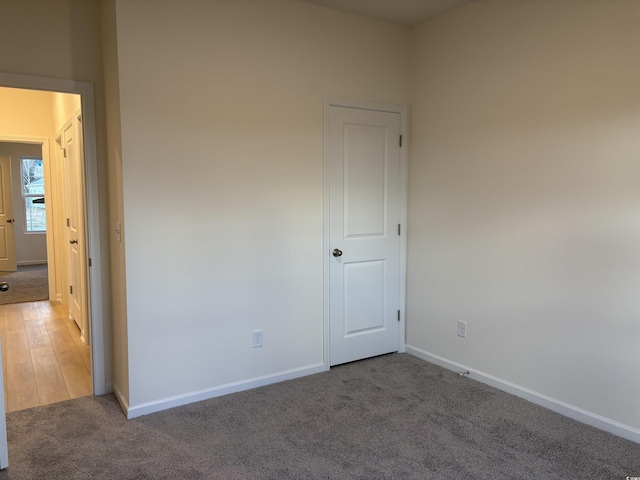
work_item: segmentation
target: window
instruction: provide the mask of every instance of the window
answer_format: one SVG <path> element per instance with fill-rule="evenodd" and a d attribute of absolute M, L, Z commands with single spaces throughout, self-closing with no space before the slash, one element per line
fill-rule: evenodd
<path fill-rule="evenodd" d="M 25 232 L 46 232 L 45 197 L 42 159 L 38 158 L 21 158 L 22 182 L 22 191 L 25 207 Z"/>

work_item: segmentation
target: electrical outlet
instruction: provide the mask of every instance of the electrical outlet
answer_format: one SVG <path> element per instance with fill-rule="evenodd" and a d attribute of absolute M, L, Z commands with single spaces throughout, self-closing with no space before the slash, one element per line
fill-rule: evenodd
<path fill-rule="evenodd" d="M 457 334 L 459 337 L 466 338 L 467 334 L 467 322 L 463 321 L 458 321 L 458 325 Z"/>
<path fill-rule="evenodd" d="M 259 348 L 263 346 L 263 330 L 254 330 L 253 333 L 253 348 Z"/>

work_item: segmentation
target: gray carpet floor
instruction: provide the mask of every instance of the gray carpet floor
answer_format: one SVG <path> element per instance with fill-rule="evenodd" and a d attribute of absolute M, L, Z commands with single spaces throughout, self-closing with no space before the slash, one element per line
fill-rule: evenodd
<path fill-rule="evenodd" d="M 6 282 L 10 284 L 10 289 L 5 292 L 0 292 L 0 305 L 48 300 L 49 299 L 48 280 L 48 269 L 46 264 L 40 264 L 36 265 L 20 265 L 17 272 L 0 272 L 0 282 Z"/>
<path fill-rule="evenodd" d="M 10 467 L 0 473 L 0 479 L 443 479 L 619 479 L 640 474 L 640 445 L 579 423 L 495 389 L 405 354 L 396 354 L 340 366 L 327 372 L 181 407 L 126 421 L 113 396 L 89 397 L 7 414 Z"/>

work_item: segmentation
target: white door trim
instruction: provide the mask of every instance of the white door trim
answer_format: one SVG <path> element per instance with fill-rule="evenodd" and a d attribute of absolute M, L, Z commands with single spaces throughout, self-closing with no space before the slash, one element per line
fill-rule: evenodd
<path fill-rule="evenodd" d="M 92 265 L 88 270 L 87 294 L 90 314 L 91 354 L 93 395 L 102 395 L 107 393 L 104 339 L 102 261 L 100 227 L 99 195 L 95 107 L 93 84 L 87 82 L 5 73 L 0 71 L 0 86 L 6 87 L 61 92 L 81 95 L 83 126 L 85 172 L 87 253 Z"/>
<path fill-rule="evenodd" d="M 325 370 L 329 370 L 331 364 L 330 359 L 330 300 L 329 296 L 330 240 L 329 234 L 330 220 L 330 150 L 329 146 L 330 118 L 329 112 L 331 106 L 395 113 L 400 114 L 400 130 L 403 140 L 403 144 L 400 150 L 400 186 L 399 190 L 400 218 L 402 227 L 400 243 L 400 277 L 399 294 L 400 322 L 398 332 L 398 352 L 405 352 L 405 323 L 406 271 L 407 193 L 408 172 L 407 159 L 407 106 L 333 97 L 323 97 L 323 194 L 324 198 L 323 219 L 323 288 L 324 356 L 323 360 Z"/>

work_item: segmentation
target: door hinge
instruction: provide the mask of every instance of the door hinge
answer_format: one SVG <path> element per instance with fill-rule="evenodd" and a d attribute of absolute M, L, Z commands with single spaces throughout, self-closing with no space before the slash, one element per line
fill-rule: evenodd
<path fill-rule="evenodd" d="M 401 224 L 398 224 L 398 234 L 400 237 L 401 233 Z"/>
<path fill-rule="evenodd" d="M 61 149 L 63 150 L 63 157 L 66 158 L 67 158 L 67 152 L 66 148 Z"/>
<path fill-rule="evenodd" d="M 92 267 L 92 260 L 90 257 L 88 260 L 88 266 L 91 267 Z"/>
<path fill-rule="evenodd" d="M 397 321 L 400 322 L 400 310 L 398 310 L 397 313 Z"/>
<path fill-rule="evenodd" d="M 69 289 L 70 291 L 71 296 L 73 293 L 73 289 L 72 285 L 70 285 Z"/>
<path fill-rule="evenodd" d="M 67 227 L 70 227 L 70 219 L 68 218 L 67 217 L 66 222 Z"/>
<path fill-rule="evenodd" d="M 402 147 L 402 142 L 403 138 L 401 134 L 399 137 L 399 147 Z"/>

